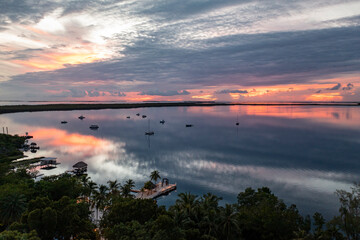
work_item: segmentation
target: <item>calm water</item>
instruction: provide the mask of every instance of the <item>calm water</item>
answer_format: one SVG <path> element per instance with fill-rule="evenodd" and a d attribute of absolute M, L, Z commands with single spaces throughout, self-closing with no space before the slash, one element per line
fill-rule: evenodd
<path fill-rule="evenodd" d="M 328 218 L 336 214 L 339 206 L 334 191 L 338 189 L 349 189 L 352 183 L 360 180 L 360 114 L 359 107 L 283 106 L 218 106 L 214 107 L 185 107 L 76 111 L 21 113 L 0 115 L 0 130 L 7 126 L 11 134 L 23 134 L 28 131 L 42 149 L 35 154 L 27 153 L 29 157 L 41 156 L 57 157 L 61 164 L 57 169 L 42 172 L 47 175 L 56 174 L 71 169 L 72 165 L 79 161 L 86 161 L 89 165 L 89 174 L 95 182 L 105 184 L 109 180 L 116 180 L 123 182 L 131 177 L 139 188 L 149 177 L 150 172 L 157 169 L 162 177 L 166 177 L 178 184 L 177 192 L 159 199 L 159 204 L 173 204 L 179 192 L 189 192 L 199 195 L 210 192 L 223 197 L 222 203 L 235 202 L 238 193 L 248 187 L 268 186 L 273 192 L 287 203 L 295 203 L 303 214 L 311 214 L 316 211 L 321 212 Z M 148 119 L 150 119 L 150 129 L 156 132 L 154 136 L 147 137 L 143 134 L 148 128 Z M 97 124 L 101 127 L 96 132 L 89 129 L 90 124 Z M 137 112 L 147 115 L 146 119 L 136 116 Z M 193 128 L 185 128 L 185 124 L 193 124 Z M 83 114 L 86 118 L 82 121 L 77 118 Z M 167 122 L 163 125 L 159 123 L 162 118 Z M 67 120 L 68 124 L 59 124 L 63 120 Z M 236 127 L 237 118 L 240 124 Z"/>

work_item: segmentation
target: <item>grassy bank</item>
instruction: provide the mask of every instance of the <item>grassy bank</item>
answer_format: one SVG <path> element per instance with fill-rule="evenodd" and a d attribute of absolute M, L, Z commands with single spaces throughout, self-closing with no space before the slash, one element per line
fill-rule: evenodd
<path fill-rule="evenodd" d="M 86 104 L 52 104 L 30 105 L 12 105 L 0 106 L 0 114 L 22 112 L 52 111 L 59 111 L 82 110 L 111 109 L 143 108 L 152 107 L 168 107 L 191 106 L 220 106 L 243 105 L 253 105 L 278 106 L 303 106 L 307 105 L 318 106 L 359 106 L 360 103 L 356 102 L 336 103 L 295 103 L 297 102 L 291 103 L 231 103 L 209 102 L 152 102 L 150 103 L 120 103 L 98 104 L 94 103 Z"/>

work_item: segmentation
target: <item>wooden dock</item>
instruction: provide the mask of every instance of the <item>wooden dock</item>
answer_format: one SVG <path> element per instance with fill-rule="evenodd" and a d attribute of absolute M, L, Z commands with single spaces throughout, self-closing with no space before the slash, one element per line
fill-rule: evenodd
<path fill-rule="evenodd" d="M 133 191 L 138 193 L 135 196 L 136 199 L 154 199 L 163 195 L 165 195 L 171 192 L 172 191 L 176 190 L 176 183 L 174 184 L 163 184 L 160 182 L 158 183 L 157 183 L 155 188 L 150 190 L 146 189 L 144 191 L 136 190 Z"/>

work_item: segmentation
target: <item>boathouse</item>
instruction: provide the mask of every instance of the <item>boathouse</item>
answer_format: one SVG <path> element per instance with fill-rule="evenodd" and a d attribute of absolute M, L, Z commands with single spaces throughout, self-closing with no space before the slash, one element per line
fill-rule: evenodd
<path fill-rule="evenodd" d="M 51 169 L 56 168 L 57 162 L 57 158 L 51 157 L 47 157 L 45 158 L 41 158 L 40 161 L 40 168 L 43 169 L 47 170 Z"/>
<path fill-rule="evenodd" d="M 87 164 L 85 162 L 81 161 L 73 165 L 73 172 L 77 175 L 81 175 L 85 173 L 86 171 L 87 173 Z"/>

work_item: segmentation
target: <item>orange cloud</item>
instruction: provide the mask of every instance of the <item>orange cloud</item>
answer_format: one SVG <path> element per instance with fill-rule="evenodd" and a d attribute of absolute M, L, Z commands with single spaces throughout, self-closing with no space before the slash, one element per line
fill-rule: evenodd
<path fill-rule="evenodd" d="M 14 60 L 13 62 L 21 65 L 33 68 L 39 70 L 52 70 L 56 69 L 63 68 L 65 64 L 71 64 L 90 63 L 100 59 L 96 53 L 90 52 L 86 52 L 82 53 L 52 53 L 40 55 L 39 57 L 34 59 L 30 59 L 26 61 L 22 60 Z"/>
<path fill-rule="evenodd" d="M 306 98 L 307 101 L 340 101 L 344 98 L 338 93 L 326 93 L 320 94 L 321 93 L 317 94 L 313 94 L 307 97 Z"/>
<path fill-rule="evenodd" d="M 210 100 L 212 101 L 217 100 L 217 98 L 210 94 L 206 94 L 202 95 L 196 95 L 191 97 L 191 98 L 198 99 Z"/>

